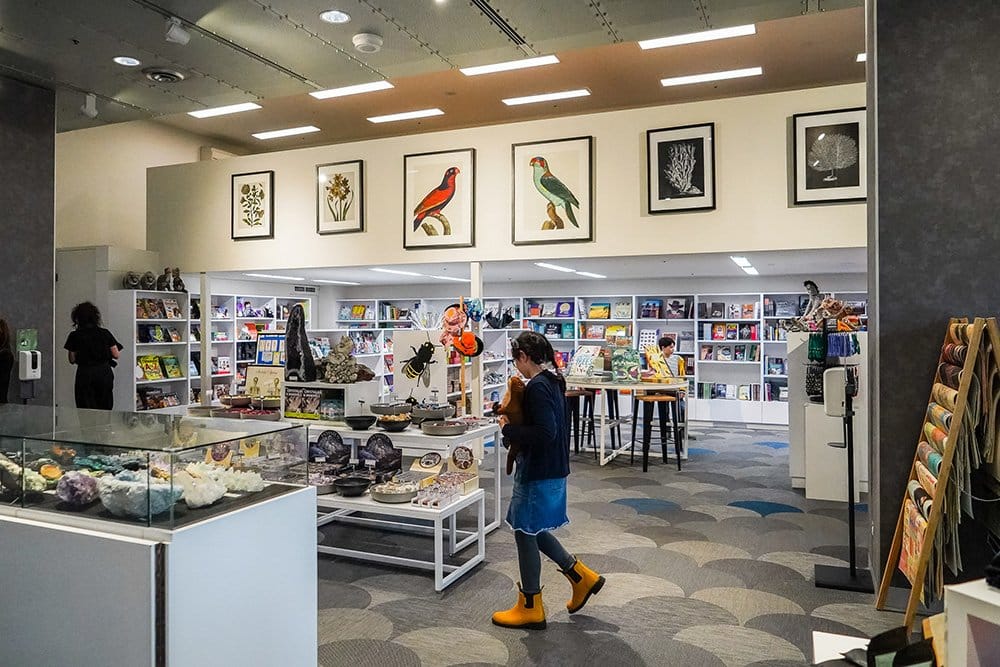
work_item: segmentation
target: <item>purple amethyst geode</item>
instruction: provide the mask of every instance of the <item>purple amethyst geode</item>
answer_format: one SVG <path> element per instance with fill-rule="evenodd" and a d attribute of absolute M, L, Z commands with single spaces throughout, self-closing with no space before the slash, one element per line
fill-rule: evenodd
<path fill-rule="evenodd" d="M 59 499 L 72 506 L 84 506 L 95 501 L 99 497 L 98 483 L 97 479 L 89 475 L 74 471 L 69 471 L 61 477 L 56 488 L 56 494 Z"/>

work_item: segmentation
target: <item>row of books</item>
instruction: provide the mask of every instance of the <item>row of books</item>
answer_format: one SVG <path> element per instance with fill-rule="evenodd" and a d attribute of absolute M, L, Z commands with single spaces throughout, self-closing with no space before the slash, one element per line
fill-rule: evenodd
<path fill-rule="evenodd" d="M 413 309 L 403 308 L 398 307 L 391 304 L 381 304 L 379 320 L 398 320 L 409 319 L 410 317 L 411 310 L 419 310 L 419 304 L 415 302 Z"/>
<path fill-rule="evenodd" d="M 787 340 L 787 330 L 774 324 L 769 324 L 764 327 L 765 340 L 779 341 L 783 341 Z"/>
<path fill-rule="evenodd" d="M 665 304 L 663 300 L 655 299 L 649 299 L 641 301 L 639 319 L 693 319 L 693 298 L 689 297 L 667 299 Z"/>
<path fill-rule="evenodd" d="M 805 313 L 809 299 L 807 295 L 794 296 L 764 297 L 763 306 L 763 313 L 765 317 L 777 317 L 782 318 L 793 317 L 797 317 Z"/>
<path fill-rule="evenodd" d="M 213 375 L 229 375 L 232 371 L 231 358 L 228 356 L 210 356 L 210 373 Z M 201 375 L 201 356 L 199 352 L 192 352 L 189 362 L 189 372 L 192 377 Z"/>
<path fill-rule="evenodd" d="M 152 381 L 166 379 L 184 378 L 178 358 L 174 355 L 142 355 L 137 358 L 137 365 L 142 373 L 142 379 Z"/>
<path fill-rule="evenodd" d="M 166 298 L 162 299 L 154 298 L 136 298 L 136 320 L 151 319 L 185 319 L 177 299 L 173 298 Z"/>
<path fill-rule="evenodd" d="M 137 341 L 140 343 L 151 343 L 182 342 L 180 330 L 175 326 L 162 326 L 159 324 L 137 324 Z"/>
<path fill-rule="evenodd" d="M 574 302 L 570 301 L 553 301 L 549 302 L 531 302 L 527 304 L 527 317 L 573 318 L 575 314 Z M 597 318 L 601 317 L 600 313 L 604 312 L 603 308 L 595 309 L 592 317 Z M 604 320 L 610 317 L 610 302 L 607 306 L 607 314 L 602 316 Z M 629 311 L 632 309 L 629 304 Z"/>
<path fill-rule="evenodd" d="M 764 401 L 773 401 L 788 402 L 788 386 L 789 385 L 777 382 L 769 381 L 764 383 Z"/>
<path fill-rule="evenodd" d="M 375 311 L 374 307 L 363 304 L 353 304 L 351 305 L 342 305 L 339 314 L 339 320 L 344 321 L 375 321 Z"/>
<path fill-rule="evenodd" d="M 739 304 L 739 303 L 713 302 L 709 303 L 701 302 L 698 305 L 698 319 L 759 319 L 759 302 Z"/>
<path fill-rule="evenodd" d="M 759 340 L 759 325 L 755 323 L 737 322 L 724 322 L 710 323 L 706 322 L 701 324 L 701 340 L 739 340 L 754 341 Z"/>
<path fill-rule="evenodd" d="M 675 352 L 681 354 L 694 354 L 695 350 L 694 337 L 694 332 L 689 330 L 685 331 L 672 331 L 664 329 L 640 329 L 638 339 L 638 349 L 643 350 L 648 346 L 654 346 L 658 344 L 659 339 L 663 336 L 669 336 L 673 338 L 675 342 Z"/>
<path fill-rule="evenodd" d="M 180 401 L 178 395 L 173 391 L 164 392 L 162 388 L 156 387 L 140 387 L 136 393 L 136 398 L 135 407 L 136 411 L 153 410 L 180 405 Z"/>
<path fill-rule="evenodd" d="M 212 329 L 210 333 L 210 340 L 214 342 L 227 342 L 230 340 L 228 332 L 220 329 Z M 201 331 L 199 326 L 191 326 L 191 339 L 196 342 L 201 342 Z"/>
<path fill-rule="evenodd" d="M 580 337 L 590 340 L 610 340 L 612 339 L 631 336 L 631 326 L 622 324 L 611 325 L 591 324 L 587 324 L 580 327 Z"/>
<path fill-rule="evenodd" d="M 761 393 L 761 384 L 736 384 L 714 383 L 698 383 L 697 392 L 697 398 L 702 399 L 715 399 L 734 400 L 759 401 Z"/>
<path fill-rule="evenodd" d="M 702 345 L 700 352 L 700 359 L 708 361 L 738 361 L 753 362 L 760 361 L 760 345 L 746 345 L 738 344 L 736 345 Z"/>
<path fill-rule="evenodd" d="M 575 339 L 575 328 L 573 323 L 541 322 L 530 321 L 526 323 L 529 329 L 542 334 L 551 339 Z M 603 339 L 603 331 L 601 337 Z"/>
<path fill-rule="evenodd" d="M 765 358 L 765 375 L 787 375 L 787 368 L 786 359 L 781 357 L 773 357 L 769 356 Z"/>

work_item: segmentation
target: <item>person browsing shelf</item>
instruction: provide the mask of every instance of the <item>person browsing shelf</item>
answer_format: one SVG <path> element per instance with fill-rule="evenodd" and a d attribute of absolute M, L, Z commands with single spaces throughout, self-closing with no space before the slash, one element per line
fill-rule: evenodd
<path fill-rule="evenodd" d="M 684 375 L 681 368 L 681 364 L 683 360 L 681 356 L 675 353 L 676 346 L 675 339 L 669 336 L 662 336 L 658 341 L 658 346 L 662 354 L 664 360 L 672 376 L 679 378 Z"/>
<path fill-rule="evenodd" d="M 512 424 L 505 415 L 499 418 L 503 436 L 518 447 L 511 500 L 505 520 L 514 531 L 520 575 L 518 600 L 512 608 L 494 613 L 491 621 L 498 626 L 523 629 L 545 629 L 546 623 L 540 584 L 541 552 L 555 562 L 572 587 L 571 599 L 565 604 L 570 614 L 579 611 L 593 594 L 599 593 L 606 580 L 567 552 L 551 532 L 568 523 L 566 478 L 569 474 L 569 437 L 565 411 L 565 382 L 558 371 L 552 346 L 545 336 L 535 332 L 524 332 L 511 342 L 512 359 L 519 373 L 527 379 L 523 403 L 524 418 L 522 424 Z"/>
<path fill-rule="evenodd" d="M 71 313 L 74 330 L 70 332 L 64 347 L 68 352 L 69 363 L 77 365 L 74 391 L 76 408 L 113 410 L 113 389 L 114 377 L 112 368 L 123 347 L 111 332 L 101 326 L 101 314 L 97 307 L 90 302 L 83 302 L 74 307 Z"/>

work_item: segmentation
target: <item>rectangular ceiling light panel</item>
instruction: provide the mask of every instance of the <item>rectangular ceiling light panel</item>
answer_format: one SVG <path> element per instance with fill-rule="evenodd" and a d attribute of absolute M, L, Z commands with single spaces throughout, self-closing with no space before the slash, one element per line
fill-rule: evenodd
<path fill-rule="evenodd" d="M 574 90 L 564 91 L 558 92 L 521 97 L 502 99 L 503 103 L 509 106 L 527 104 L 566 99 L 588 96 L 592 93 L 587 89 L 578 89 Z"/>
<path fill-rule="evenodd" d="M 188 112 L 188 114 L 196 118 L 206 118 L 254 110 L 262 108 L 260 105 L 250 102 Z"/>
<path fill-rule="evenodd" d="M 258 133 L 254 133 L 252 136 L 260 140 L 265 140 L 279 138 L 320 131 L 320 128 L 313 126 L 303 126 L 301 127 L 289 128 Z"/>
<path fill-rule="evenodd" d="M 559 64 L 558 58 L 553 55 L 539 57 L 472 67 L 462 68 L 460 70 L 465 76 L 473 76 L 504 71 L 516 70 L 552 64 Z"/>
<path fill-rule="evenodd" d="M 730 79 L 763 75 L 762 67 L 753 67 L 741 69 L 676 77 L 661 79 L 661 85 L 665 87 L 700 83 L 713 81 Z"/>
<path fill-rule="evenodd" d="M 324 99 L 347 96 L 395 88 L 388 80 L 374 82 L 312 92 L 308 94 L 317 99 Z"/>
<path fill-rule="evenodd" d="M 674 46 L 744 36 L 755 35 L 755 24 L 744 25 L 672 36 L 640 41 L 639 46 L 644 50 Z"/>

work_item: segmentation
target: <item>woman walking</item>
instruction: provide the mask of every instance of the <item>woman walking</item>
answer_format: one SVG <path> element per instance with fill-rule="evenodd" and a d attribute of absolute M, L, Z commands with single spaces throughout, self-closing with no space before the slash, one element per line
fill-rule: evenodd
<path fill-rule="evenodd" d="M 514 531 L 518 555 L 520 576 L 518 600 L 512 608 L 494 613 L 491 621 L 498 626 L 526 629 L 544 629 L 546 624 L 540 584 L 541 552 L 556 563 L 572 585 L 572 595 L 566 606 L 570 614 L 579 611 L 593 594 L 599 593 L 605 582 L 604 578 L 588 568 L 565 550 L 550 532 L 569 523 L 566 511 L 566 478 L 569 473 L 569 440 L 565 414 L 565 381 L 558 372 L 552 346 L 543 335 L 533 332 L 524 332 L 511 342 L 512 358 L 517 369 L 527 380 L 524 401 L 524 424 L 510 424 L 505 416 L 500 419 L 503 436 L 518 445 L 512 497 L 506 520 Z"/>
<path fill-rule="evenodd" d="M 122 347 L 111 332 L 101 327 L 101 316 L 97 307 L 89 302 L 83 302 L 73 308 L 71 315 L 74 326 L 67 339 L 64 347 L 68 352 L 69 362 L 77 366 L 75 385 L 75 400 L 77 408 L 84 408 L 109 410 L 113 409 L 113 386 L 114 378 L 112 369 Z"/>

